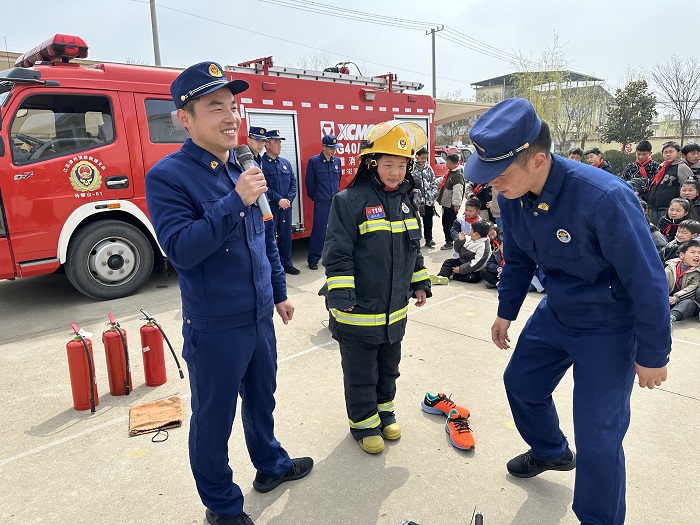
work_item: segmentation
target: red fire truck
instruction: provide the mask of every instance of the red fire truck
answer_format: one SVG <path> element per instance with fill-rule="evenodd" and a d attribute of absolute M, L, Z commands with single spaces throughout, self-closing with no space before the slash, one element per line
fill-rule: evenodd
<path fill-rule="evenodd" d="M 132 294 L 147 281 L 153 268 L 165 269 L 166 261 L 148 217 L 144 189 L 145 174 L 156 161 L 179 148 L 187 133 L 177 122 L 169 89 L 178 69 L 108 63 L 81 65 L 74 60 L 87 57 L 87 44 L 77 36 L 57 35 L 18 58 L 14 68 L 0 72 L 0 279 L 22 278 L 50 273 L 63 266 L 70 282 L 81 292 L 96 299 L 112 299 Z M 293 227 L 296 238 L 311 235 L 313 204 L 304 194 L 303 176 L 308 158 L 321 152 L 321 137 L 332 132 L 344 146 L 336 151 L 342 161 L 343 181 L 347 183 L 355 169 L 360 142 L 375 123 L 393 119 L 415 122 L 425 129 L 433 144 L 435 103 L 430 96 L 415 94 L 422 84 L 398 81 L 394 74 L 368 78 L 330 71 L 319 72 L 273 66 L 271 56 L 226 67 L 226 77 L 246 79 L 251 88 L 238 97 L 242 120 L 240 143 L 245 143 L 248 125 L 280 130 L 285 139 L 281 155 L 289 160 L 297 173 L 299 196 L 294 202 Z"/>

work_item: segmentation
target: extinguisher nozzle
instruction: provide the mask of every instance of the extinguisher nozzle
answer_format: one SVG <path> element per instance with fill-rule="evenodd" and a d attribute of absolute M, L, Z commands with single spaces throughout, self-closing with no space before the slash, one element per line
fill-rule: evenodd
<path fill-rule="evenodd" d="M 184 379 L 184 374 L 180 368 L 179 370 L 179 374 L 181 379 Z"/>

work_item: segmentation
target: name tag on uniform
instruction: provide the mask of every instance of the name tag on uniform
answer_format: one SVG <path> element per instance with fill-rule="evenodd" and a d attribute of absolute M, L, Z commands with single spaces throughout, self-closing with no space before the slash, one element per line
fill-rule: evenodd
<path fill-rule="evenodd" d="M 368 220 L 380 219 L 385 217 L 385 213 L 382 205 L 378 206 L 368 207 L 366 209 L 366 215 Z"/>

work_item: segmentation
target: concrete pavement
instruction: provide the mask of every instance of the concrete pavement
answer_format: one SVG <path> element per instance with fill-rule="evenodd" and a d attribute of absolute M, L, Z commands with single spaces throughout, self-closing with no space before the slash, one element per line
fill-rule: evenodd
<path fill-rule="evenodd" d="M 486 525 L 572 525 L 578 523 L 571 509 L 574 473 L 548 472 L 527 481 L 507 476 L 504 463 L 527 448 L 515 430 L 500 378 L 510 355 L 491 344 L 489 328 L 496 314 L 497 290 L 488 290 L 481 284 L 454 283 L 434 289 L 434 295 L 423 308 L 410 307 L 395 408 L 404 436 L 376 457 L 362 452 L 347 431 L 338 348 L 327 329 L 327 314 L 317 292 L 324 281 L 324 272 L 306 269 L 306 241 L 295 242 L 294 259 L 302 274 L 288 277 L 289 296 L 297 308 L 293 321 L 286 327 L 276 318 L 279 360 L 276 420 L 276 435 L 291 455 L 310 455 L 317 461 L 313 472 L 305 479 L 283 485 L 266 495 L 252 490 L 254 470 L 247 457 L 239 418 L 230 441 L 232 469 L 246 496 L 246 510 L 258 525 L 322 525 L 369 524 L 396 525 L 409 517 L 421 525 L 468 524 L 475 507 L 483 513 Z M 96 303 L 73 291 L 62 274 L 18 282 L 0 282 L 0 378 L 4 424 L 0 432 L 0 523 L 23 524 L 101 523 L 111 525 L 152 523 L 202 524 L 204 513 L 190 473 L 187 452 L 189 389 L 187 380 L 180 380 L 167 354 L 169 382 L 157 388 L 145 387 L 138 340 L 138 308 L 146 308 L 163 326 L 179 352 L 181 348 L 179 299 L 176 276 L 155 276 L 135 298 Z M 669 523 L 684 525 L 700 524 L 700 512 L 694 502 L 700 490 L 694 467 L 700 463 L 700 402 L 700 325 L 696 318 L 677 324 L 668 382 L 652 391 L 635 388 L 632 399 L 633 417 L 626 441 L 628 524 Z M 71 320 L 93 332 L 100 402 L 95 414 L 73 411 L 65 349 Z M 151 435 L 128 437 L 128 405 L 174 395 L 182 396 L 186 420 L 182 427 L 170 431 L 167 442 L 151 443 Z M 129 333 L 135 390 L 130 397 L 110 397 L 104 355 L 99 336 L 111 310 Z M 477 448 L 469 453 L 452 447 L 444 430 L 444 418 L 423 413 L 419 404 L 426 391 L 442 391 L 470 409 Z M 573 443 L 571 414 L 572 380 L 569 371 L 555 393 L 563 429 Z M 530 293 L 510 332 L 514 340 L 542 295 Z M 423 250 L 429 270 L 434 274 L 450 251 Z"/>

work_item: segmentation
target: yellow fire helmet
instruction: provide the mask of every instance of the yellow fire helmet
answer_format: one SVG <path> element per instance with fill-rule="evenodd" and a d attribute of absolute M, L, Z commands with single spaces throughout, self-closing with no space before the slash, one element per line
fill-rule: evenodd
<path fill-rule="evenodd" d="M 415 152 L 427 145 L 428 141 L 426 133 L 419 125 L 411 122 L 404 122 L 396 120 L 392 120 L 375 125 L 369 132 L 366 140 L 363 140 L 360 145 L 360 153 L 358 157 L 374 154 L 383 154 L 400 156 L 412 159 Z"/>

